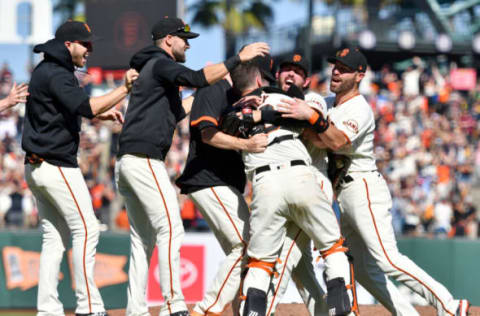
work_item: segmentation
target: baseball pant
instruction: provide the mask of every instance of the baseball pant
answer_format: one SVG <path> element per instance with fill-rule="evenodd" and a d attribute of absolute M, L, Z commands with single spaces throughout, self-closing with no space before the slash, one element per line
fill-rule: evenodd
<path fill-rule="evenodd" d="M 327 196 L 318 183 L 314 172 L 310 167 L 302 166 L 294 166 L 260 173 L 255 175 L 253 181 L 253 192 L 252 211 L 250 219 L 251 235 L 247 253 L 249 257 L 264 262 L 275 262 L 285 239 L 287 220 L 293 221 L 313 240 L 316 247 L 321 251 L 326 251 L 332 248 L 341 238 L 340 229 L 335 215 Z M 327 281 L 336 278 L 343 278 L 346 284 L 350 284 L 349 263 L 344 252 L 334 252 L 326 257 L 325 263 L 326 267 L 325 273 Z M 243 293 L 247 293 L 250 287 L 256 288 L 267 293 L 271 275 L 259 268 L 250 268 L 245 279 Z"/>
<path fill-rule="evenodd" d="M 284 245 L 279 256 L 279 262 L 274 266 L 279 276 L 272 279 L 272 287 L 268 293 L 269 301 L 266 315 L 270 315 L 274 313 L 278 304 L 286 291 L 290 278 L 294 281 L 295 285 L 311 316 L 319 316 L 328 315 L 328 307 L 324 298 L 325 292 L 320 285 L 315 274 L 311 249 L 311 239 L 295 224 L 290 222 L 287 228 Z"/>
<path fill-rule="evenodd" d="M 215 235 L 226 255 L 225 259 L 221 264 L 215 277 L 212 283 L 209 287 L 202 301 L 196 304 L 194 311 L 202 315 L 207 315 L 211 313 L 220 315 L 230 302 L 237 298 L 240 285 L 242 265 L 248 241 L 249 225 L 249 209 L 241 193 L 235 188 L 228 186 L 215 186 L 192 192 L 189 196 L 199 208 L 202 215 Z"/>
<path fill-rule="evenodd" d="M 129 282 L 127 296 L 127 315 L 149 315 L 148 308 L 145 298 L 147 286 L 149 263 L 156 244 L 158 249 L 158 265 L 161 289 L 165 302 L 160 311 L 160 316 L 164 316 L 187 309 L 181 289 L 180 280 L 180 248 L 184 232 L 175 190 L 171 183 L 163 161 L 146 157 L 141 155 L 124 155 L 117 162 L 115 173 L 119 191 L 124 197 L 130 226 L 131 248 L 129 272 Z"/>
<path fill-rule="evenodd" d="M 94 213 L 90 195 L 80 169 L 55 166 L 46 162 L 38 164 L 25 164 L 25 176 L 29 187 L 36 199 L 43 233 L 42 238 L 42 249 L 40 259 L 39 281 L 37 303 L 38 315 L 64 315 L 63 306 L 59 299 L 57 290 L 61 263 L 71 232 L 72 238 L 73 268 L 77 306 L 74 313 L 85 314 L 105 311 L 102 299 L 94 281 L 94 269 L 96 248 L 99 237 L 99 225 Z"/>
<path fill-rule="evenodd" d="M 387 276 L 405 284 L 409 288 L 423 297 L 437 309 L 438 315 L 454 315 L 458 304 L 446 288 L 435 280 L 408 258 L 399 252 L 391 221 L 390 209 L 392 205 L 389 189 L 383 177 L 376 172 L 353 172 L 349 174 L 354 180 L 343 185 L 338 197 L 338 201 L 341 209 L 342 231 L 353 253 L 356 265 L 356 275 L 364 287 L 368 290 L 395 315 L 417 315 L 413 308 L 400 294 L 393 284 L 380 275 L 379 269 Z"/>

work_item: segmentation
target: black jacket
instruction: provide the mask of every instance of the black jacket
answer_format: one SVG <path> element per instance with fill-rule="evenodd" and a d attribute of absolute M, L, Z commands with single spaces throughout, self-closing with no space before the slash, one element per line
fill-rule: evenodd
<path fill-rule="evenodd" d="M 155 46 L 149 46 L 136 53 L 129 64 L 139 72 L 139 78 L 134 82 L 129 103 L 125 117 L 125 122 L 119 140 L 119 157 L 125 154 L 144 154 L 150 157 L 163 160 L 170 148 L 175 128 L 178 122 L 184 118 L 186 114 L 182 106 L 179 90 L 179 85 L 194 87 L 200 87 L 208 85 L 202 70 L 194 71 L 176 62 L 163 50 Z"/>
<path fill-rule="evenodd" d="M 34 47 L 34 53 L 44 53 L 44 59 L 34 70 L 29 85 L 29 96 L 26 105 L 25 122 L 22 139 L 22 148 L 28 153 L 33 153 L 43 158 L 48 162 L 58 166 L 77 167 L 77 154 L 79 142 L 79 134 L 81 126 L 81 116 L 89 118 L 93 117 L 89 101 L 89 97 L 80 86 L 74 74 L 74 66 L 71 55 L 65 46 L 63 42 L 54 39 Z"/>

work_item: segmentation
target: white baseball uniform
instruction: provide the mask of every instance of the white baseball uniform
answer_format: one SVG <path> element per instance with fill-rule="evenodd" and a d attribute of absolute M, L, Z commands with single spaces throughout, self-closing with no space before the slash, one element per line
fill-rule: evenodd
<path fill-rule="evenodd" d="M 253 190 L 252 210 L 250 219 L 251 235 L 247 253 L 250 259 L 263 263 L 273 263 L 277 258 L 285 238 L 287 222 L 291 221 L 298 225 L 314 242 L 317 248 L 323 252 L 328 250 L 335 246 L 340 239 L 340 229 L 329 200 L 317 181 L 317 177 L 311 166 L 311 158 L 302 141 L 298 138 L 303 129 L 281 127 L 269 133 L 269 145 L 263 153 L 244 153 L 244 161 L 247 173 L 252 180 Z M 326 279 L 343 278 L 346 284 L 350 283 L 349 265 L 346 255 L 342 252 L 335 252 L 326 257 Z M 243 293 L 247 293 L 249 288 L 259 289 L 267 293 L 270 282 L 270 275 L 266 270 L 251 264 L 244 282 Z M 263 104 L 275 106 L 281 99 L 285 99 L 286 95 L 273 93 L 268 95 Z"/>
<path fill-rule="evenodd" d="M 325 298 L 325 293 L 315 276 L 314 268 L 312 263 L 311 240 L 306 233 L 301 230 L 294 222 L 288 224 L 284 245 L 278 259 L 280 259 L 275 268 L 279 274 L 279 278 L 273 278 L 272 281 L 274 291 L 273 296 L 267 307 L 267 315 L 274 312 L 280 300 L 287 288 L 290 279 L 293 280 L 310 314 L 315 316 L 324 315 L 328 315 L 328 308 Z M 326 149 L 320 149 L 312 144 L 304 141 L 305 146 L 310 154 L 312 161 L 313 170 L 317 176 L 318 183 L 326 195 L 331 206 L 333 199 L 333 193 L 330 181 L 326 175 L 327 164 L 326 159 Z M 327 113 L 327 106 L 325 101 L 322 96 L 313 92 L 305 94 L 305 101 L 324 115 Z"/>
<path fill-rule="evenodd" d="M 105 311 L 101 296 L 95 284 L 93 275 L 96 249 L 99 237 L 99 224 L 95 216 L 90 195 L 82 174 L 79 168 L 59 167 L 45 161 L 38 163 L 25 165 L 25 175 L 29 188 L 36 197 L 43 232 L 42 249 L 40 260 L 39 282 L 37 304 L 38 316 L 64 315 L 63 307 L 58 297 L 57 289 L 62 258 L 69 241 L 69 234 L 72 234 L 73 265 L 77 306 L 75 310 L 76 314 L 87 314 Z"/>
<path fill-rule="evenodd" d="M 171 183 L 163 161 L 159 159 L 148 158 L 144 155 L 137 155 L 125 154 L 117 162 L 115 168 L 115 176 L 119 191 L 125 198 L 126 207 L 130 225 L 131 251 L 130 257 L 129 276 L 135 275 L 135 278 L 130 278 L 127 294 L 128 301 L 126 315 L 149 315 L 145 294 L 148 278 L 148 268 L 155 244 L 158 248 L 158 259 L 162 294 L 165 300 L 160 312 L 160 316 L 165 316 L 173 313 L 187 310 L 180 284 L 180 247 L 184 234 L 184 230 L 180 214 L 176 191 Z"/>
<path fill-rule="evenodd" d="M 356 279 L 390 311 L 395 315 L 418 315 L 414 308 L 400 293 L 389 279 L 385 275 L 405 284 L 409 288 L 425 298 L 432 305 L 437 308 L 438 315 L 455 315 L 458 304 L 446 288 L 435 280 L 408 258 L 398 251 L 396 240 L 392 226 L 390 209 L 392 205 L 389 189 L 383 177 L 377 170 L 373 149 L 375 123 L 372 109 L 363 96 L 358 95 L 343 103 L 329 108 L 328 115 L 331 122 L 343 133 L 352 147 L 338 151 L 339 154 L 348 155 L 352 160 L 349 170 L 341 182 L 341 190 L 337 198 L 340 206 L 342 231 L 355 259 L 355 271 Z M 327 104 L 332 105 L 335 98 L 327 98 Z M 379 268 L 384 272 L 383 276 Z"/>

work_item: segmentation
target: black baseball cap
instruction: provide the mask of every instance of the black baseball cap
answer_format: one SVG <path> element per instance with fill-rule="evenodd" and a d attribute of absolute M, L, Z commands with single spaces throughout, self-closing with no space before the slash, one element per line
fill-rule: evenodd
<path fill-rule="evenodd" d="M 272 73 L 273 65 L 273 60 L 271 56 L 272 55 L 267 54 L 264 56 L 258 56 L 253 59 L 252 58 L 252 63 L 256 65 L 259 69 L 263 77 L 267 80 L 272 83 L 275 82 L 275 77 Z"/>
<path fill-rule="evenodd" d="M 282 59 L 279 65 L 279 69 L 286 65 L 292 65 L 297 66 L 304 70 L 306 76 L 310 75 L 309 74 L 310 63 L 309 62 L 302 54 L 298 53 L 288 54 L 284 59 Z"/>
<path fill-rule="evenodd" d="M 93 35 L 89 26 L 85 23 L 77 21 L 73 21 L 69 20 L 61 25 L 55 32 L 55 39 L 63 41 L 70 41 L 91 42 L 99 39 L 97 36 Z"/>
<path fill-rule="evenodd" d="M 182 38 L 189 39 L 195 38 L 199 36 L 199 33 L 190 32 L 190 25 L 186 24 L 180 19 L 175 17 L 173 18 L 166 16 L 161 19 L 153 26 L 152 31 L 152 39 L 155 40 L 162 38 L 169 34 L 177 36 Z"/>
<path fill-rule="evenodd" d="M 367 68 L 367 60 L 365 56 L 360 52 L 358 48 L 344 48 L 344 49 L 337 51 L 335 55 L 328 58 L 327 57 L 327 61 L 331 63 L 340 62 L 343 64 L 356 71 L 365 72 Z"/>

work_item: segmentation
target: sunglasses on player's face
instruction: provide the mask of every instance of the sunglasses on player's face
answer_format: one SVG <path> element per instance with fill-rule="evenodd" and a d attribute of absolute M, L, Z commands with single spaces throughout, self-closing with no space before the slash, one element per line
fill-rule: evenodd
<path fill-rule="evenodd" d="M 77 43 L 82 46 L 86 48 L 88 52 L 92 52 L 93 50 L 93 46 L 91 42 L 79 41 L 75 41 L 75 43 Z"/>

